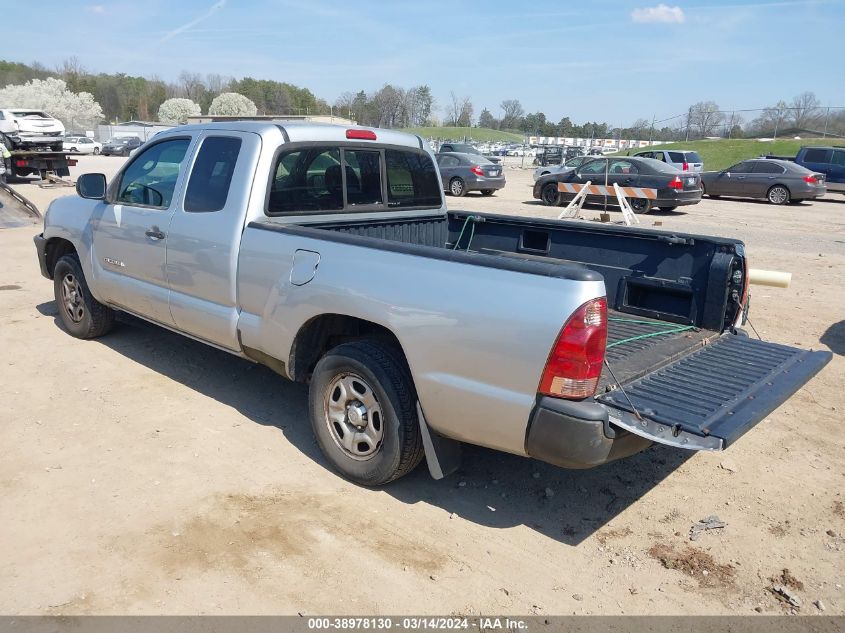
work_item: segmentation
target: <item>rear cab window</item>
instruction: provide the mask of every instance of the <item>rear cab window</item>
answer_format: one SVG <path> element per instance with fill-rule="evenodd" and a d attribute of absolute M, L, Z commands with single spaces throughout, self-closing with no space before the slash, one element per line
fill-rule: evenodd
<path fill-rule="evenodd" d="M 266 207 L 266 214 L 270 216 L 345 211 L 351 212 L 381 210 L 397 208 L 438 208 L 442 206 L 442 196 L 434 163 L 426 152 L 410 149 L 345 146 L 309 146 L 302 148 L 282 149 L 276 159 Z"/>

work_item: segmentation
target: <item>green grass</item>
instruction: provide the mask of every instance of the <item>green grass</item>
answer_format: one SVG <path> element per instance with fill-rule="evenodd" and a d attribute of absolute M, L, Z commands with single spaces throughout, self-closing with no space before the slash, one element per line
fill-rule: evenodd
<path fill-rule="evenodd" d="M 841 139 L 808 139 L 804 138 L 800 140 L 790 139 L 771 141 L 762 141 L 753 139 L 711 140 L 680 142 L 640 149 L 635 151 L 642 151 L 654 149 L 670 150 L 675 149 L 687 149 L 697 151 L 702 157 L 705 170 L 720 170 L 728 167 L 742 160 L 770 153 L 783 156 L 795 156 L 802 145 L 845 145 Z"/>
<path fill-rule="evenodd" d="M 523 142 L 524 137 L 518 134 L 485 128 L 453 127 L 418 127 L 416 128 L 406 128 L 401 131 L 419 135 L 425 139 L 432 139 L 451 140 L 456 141 L 461 140 L 465 137 L 473 141 L 486 142 Z"/>

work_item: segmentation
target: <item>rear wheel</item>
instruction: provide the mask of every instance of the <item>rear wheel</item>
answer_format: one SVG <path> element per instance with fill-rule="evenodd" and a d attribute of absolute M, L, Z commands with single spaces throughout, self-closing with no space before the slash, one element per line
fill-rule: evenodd
<path fill-rule="evenodd" d="M 460 178 L 453 178 L 450 182 L 449 190 L 452 195 L 456 197 L 461 197 L 465 195 L 466 191 L 466 187 L 464 181 Z"/>
<path fill-rule="evenodd" d="M 549 206 L 560 206 L 562 202 L 561 196 L 556 183 L 547 183 L 542 187 L 541 194 L 541 199 L 543 203 Z"/>
<path fill-rule="evenodd" d="M 61 256 L 54 268 L 54 293 L 60 319 L 66 330 L 74 337 L 84 339 L 99 337 L 105 334 L 111 329 L 114 319 L 114 311 L 96 300 L 91 294 L 84 276 L 78 257 L 74 254 Z"/>
<path fill-rule="evenodd" d="M 663 206 L 659 207 L 660 210 L 664 212 L 670 212 L 674 211 L 678 208 L 677 205 L 675 206 Z"/>
<path fill-rule="evenodd" d="M 416 397 L 411 377 L 405 365 L 391 348 L 377 341 L 359 341 L 341 345 L 328 352 L 315 367 L 309 388 L 309 400 L 312 428 L 323 454 L 341 475 L 357 483 L 368 486 L 383 485 L 412 471 L 423 459 L 423 446 L 415 407 Z"/>
<path fill-rule="evenodd" d="M 486 190 L 482 190 L 481 192 L 483 196 L 492 196 L 495 192 L 495 190 L 489 189 L 484 189 Z"/>
<path fill-rule="evenodd" d="M 653 208 L 651 199 L 641 198 L 632 198 L 628 200 L 633 211 L 638 214 L 646 214 L 650 212 Z"/>
<path fill-rule="evenodd" d="M 55 152 L 60 152 L 63 150 L 63 146 L 62 142 L 57 144 L 52 144 L 50 145 L 50 149 Z"/>
<path fill-rule="evenodd" d="M 771 187 L 767 193 L 767 198 L 770 203 L 777 205 L 787 204 L 790 200 L 790 193 L 788 189 L 782 185 L 776 185 Z"/>

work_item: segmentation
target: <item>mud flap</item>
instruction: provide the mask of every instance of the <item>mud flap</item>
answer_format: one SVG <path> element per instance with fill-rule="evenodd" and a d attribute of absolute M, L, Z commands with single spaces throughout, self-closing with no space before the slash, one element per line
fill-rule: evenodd
<path fill-rule="evenodd" d="M 676 361 L 624 386 L 625 394 L 618 388 L 595 399 L 607 408 L 611 424 L 660 443 L 695 450 L 723 450 L 765 418 L 803 386 L 832 359 L 831 352 L 810 351 L 725 333 L 713 342 Z"/>

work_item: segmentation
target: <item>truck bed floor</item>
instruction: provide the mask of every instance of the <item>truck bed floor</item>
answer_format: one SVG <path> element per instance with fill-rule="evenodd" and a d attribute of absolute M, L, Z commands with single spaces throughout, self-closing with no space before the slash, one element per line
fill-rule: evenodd
<path fill-rule="evenodd" d="M 615 376 L 623 385 L 673 361 L 719 335 L 715 332 L 696 328 L 684 329 L 684 325 L 608 310 L 608 338 L 606 358 Z M 599 392 L 615 382 L 605 366 L 599 386 Z"/>

